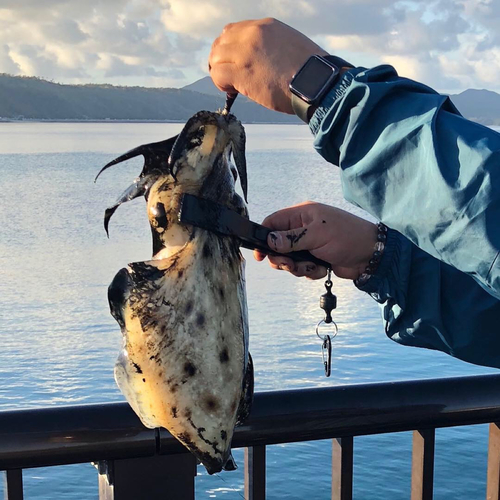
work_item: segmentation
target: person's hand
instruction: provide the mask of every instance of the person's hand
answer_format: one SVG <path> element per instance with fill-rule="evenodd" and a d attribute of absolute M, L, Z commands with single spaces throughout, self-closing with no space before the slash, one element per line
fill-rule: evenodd
<path fill-rule="evenodd" d="M 333 272 L 339 277 L 354 280 L 363 272 L 372 256 L 377 238 L 377 225 L 337 208 L 322 204 L 310 202 L 305 203 L 281 210 L 267 217 L 262 224 L 274 230 L 268 237 L 268 245 L 274 250 L 281 253 L 287 253 L 292 251 L 309 250 L 314 256 L 331 263 Z M 319 279 L 325 276 L 327 271 L 324 267 L 318 266 L 311 262 L 296 262 L 289 258 L 268 255 L 271 267 L 288 271 L 298 277 L 305 276 L 312 279 Z M 258 261 L 265 260 L 266 254 L 255 250 L 254 255 Z"/>
<path fill-rule="evenodd" d="M 327 55 L 327 52 L 301 33 L 276 19 L 266 18 L 267 19 L 244 21 L 227 25 L 220 36 L 214 41 L 209 58 L 209 70 L 214 83 L 221 91 L 232 93 L 239 92 L 267 108 L 286 113 L 293 114 L 291 103 L 291 96 L 288 86 L 292 78 L 312 54 Z"/>

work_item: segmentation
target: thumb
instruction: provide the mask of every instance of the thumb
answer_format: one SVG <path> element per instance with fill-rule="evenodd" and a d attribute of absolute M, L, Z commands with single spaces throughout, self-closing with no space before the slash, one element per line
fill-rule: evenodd
<path fill-rule="evenodd" d="M 306 226 L 285 231 L 272 231 L 268 236 L 267 241 L 270 248 L 280 253 L 288 253 L 294 251 L 307 250 L 311 250 L 316 247 L 315 243 L 316 243 L 314 236 L 314 231 L 311 231 L 311 226 Z"/>

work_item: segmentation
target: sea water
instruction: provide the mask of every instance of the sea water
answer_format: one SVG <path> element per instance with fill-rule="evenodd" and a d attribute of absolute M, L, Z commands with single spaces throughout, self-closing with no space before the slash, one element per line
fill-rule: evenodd
<path fill-rule="evenodd" d="M 105 163 L 136 145 L 162 140 L 179 132 L 182 124 L 58 123 L 0 123 L 0 411 L 124 400 L 113 380 L 113 365 L 121 345 L 121 332 L 107 309 L 107 287 L 116 272 L 129 262 L 147 260 L 151 255 L 151 240 L 143 198 L 120 207 L 110 223 L 110 240 L 103 230 L 103 212 L 142 170 L 141 158 L 111 168 L 94 184 L 94 176 Z M 346 280 L 333 280 L 339 307 L 333 312 L 340 331 L 333 343 L 332 377 L 324 378 L 320 342 L 315 334 L 315 326 L 324 313 L 318 307 L 319 295 L 324 293 L 323 280 L 313 282 L 270 269 L 267 263 L 256 263 L 249 251 L 243 251 L 247 261 L 247 285 L 250 327 L 250 348 L 254 360 L 256 391 L 264 391 L 491 373 L 496 370 L 472 366 L 441 353 L 397 345 L 385 336 L 377 304 Z M 325 162 L 312 148 L 312 138 L 306 126 L 297 125 L 246 125 L 250 217 L 257 222 L 275 210 L 307 200 L 327 203 L 366 216 L 342 200 L 338 168 Z M 436 430 L 435 495 L 436 500 L 477 500 L 485 497 L 488 427 L 484 425 Z M 411 466 L 411 432 L 355 438 L 354 499 L 396 500 L 409 498 Z M 267 447 L 267 481 L 268 499 L 330 499 L 331 442 L 327 440 Z M 25 498 L 41 500 L 76 500 L 97 499 L 97 472 L 89 463 L 69 466 L 24 470 Z M 243 494 L 243 450 L 234 450 L 240 469 L 209 477 L 201 466 L 196 481 L 197 498 L 241 499 Z"/>

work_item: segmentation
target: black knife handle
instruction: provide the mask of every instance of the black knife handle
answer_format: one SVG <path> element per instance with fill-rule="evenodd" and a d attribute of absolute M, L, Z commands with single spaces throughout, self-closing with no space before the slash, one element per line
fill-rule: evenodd
<path fill-rule="evenodd" d="M 253 243 L 246 242 L 242 240 L 241 246 L 253 250 L 258 250 L 268 255 L 287 257 L 297 262 L 312 262 L 317 265 L 322 266 L 326 268 L 331 268 L 331 264 L 325 261 L 314 256 L 308 251 L 296 251 L 288 253 L 280 253 L 273 250 L 267 245 L 257 245 Z"/>
<path fill-rule="evenodd" d="M 315 257 L 309 251 L 298 251 L 287 253 L 278 253 L 268 246 L 267 241 L 271 229 L 249 220 L 228 207 L 207 199 L 200 198 L 192 194 L 184 193 L 182 199 L 181 208 L 178 215 L 180 223 L 189 224 L 226 236 L 231 236 L 239 238 L 241 246 L 248 249 L 256 249 L 266 254 L 287 257 L 295 261 L 308 261 L 330 269 L 332 264 Z"/>
<path fill-rule="evenodd" d="M 310 251 L 303 251 L 297 251 L 291 252 L 287 254 L 279 254 L 285 257 L 289 257 L 295 261 L 307 261 L 312 262 L 327 269 L 331 268 L 331 264 L 323 260 L 316 257 L 309 252 Z"/>
<path fill-rule="evenodd" d="M 297 262 L 305 262 L 303 261 L 312 262 L 326 268 L 331 268 L 331 264 L 314 256 L 308 251 L 304 250 L 300 251 L 295 251 L 287 253 L 280 253 L 273 250 L 268 246 L 267 240 L 269 233 L 273 231 L 271 229 L 256 223 L 253 223 L 254 228 L 253 235 L 254 242 L 253 246 L 246 246 L 245 242 L 241 245 L 246 248 L 257 249 L 267 254 L 278 256 L 288 257 Z M 260 244 L 254 244 L 258 242 Z"/>

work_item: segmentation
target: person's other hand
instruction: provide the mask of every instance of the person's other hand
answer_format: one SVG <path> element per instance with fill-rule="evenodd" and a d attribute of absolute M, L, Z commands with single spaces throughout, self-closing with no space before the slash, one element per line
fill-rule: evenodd
<path fill-rule="evenodd" d="M 220 90 L 230 93 L 239 92 L 267 108 L 286 113 L 293 114 L 290 91 L 288 86 L 292 78 L 312 54 L 327 55 L 327 52 L 301 33 L 276 19 L 268 18 L 264 19 L 244 21 L 227 25 L 220 36 L 214 41 L 209 58 L 209 70 L 214 83 Z"/>
<path fill-rule="evenodd" d="M 261 224 L 274 230 L 268 237 L 268 245 L 274 250 L 281 253 L 303 250 L 311 252 L 314 256 L 331 263 L 333 272 L 339 277 L 354 280 L 363 272 L 372 256 L 377 238 L 377 225 L 337 208 L 313 202 L 307 202 L 275 212 L 266 218 Z M 311 262 L 296 262 L 289 258 L 268 255 L 271 267 L 288 271 L 298 277 L 305 276 L 312 279 L 320 279 L 326 275 L 326 269 Z M 259 261 L 266 259 L 266 254 L 254 250 L 254 257 Z"/>

